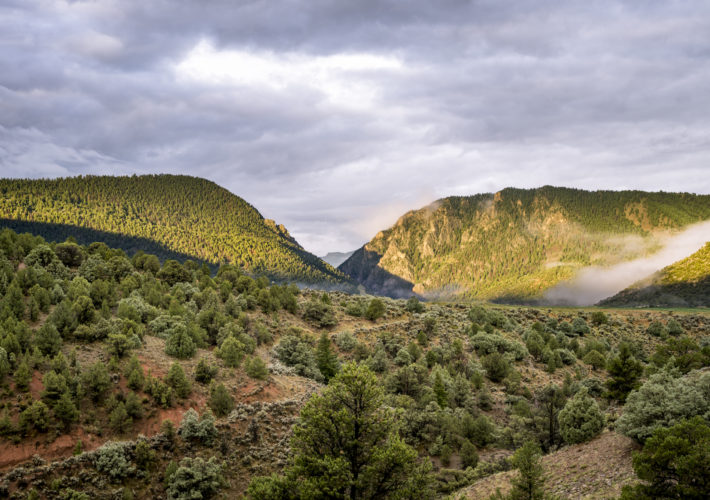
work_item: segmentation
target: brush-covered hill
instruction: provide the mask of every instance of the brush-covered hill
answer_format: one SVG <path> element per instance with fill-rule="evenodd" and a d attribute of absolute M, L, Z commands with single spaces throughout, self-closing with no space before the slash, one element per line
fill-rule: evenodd
<path fill-rule="evenodd" d="M 549 287 L 573 277 L 579 269 L 592 265 L 610 265 L 658 250 L 659 242 L 657 236 L 710 218 L 710 197 L 684 193 L 651 193 L 639 191 L 590 191 L 546 186 L 528 190 L 508 188 L 494 194 L 445 198 L 419 210 L 408 212 L 392 227 L 379 233 L 338 268 L 373 292 L 396 296 L 420 294 L 426 297 L 454 297 L 508 300 L 527 300 L 540 297 Z"/>
<path fill-rule="evenodd" d="M 20 231 L 29 231 L 54 241 L 62 241 L 68 236 L 74 236 L 81 244 L 99 240 L 133 253 L 139 249 L 156 254 L 163 259 L 179 257 L 197 259 L 213 264 L 228 262 L 254 273 L 264 273 L 274 278 L 316 283 L 320 282 L 343 283 L 348 280 L 331 266 L 303 249 L 284 227 L 264 217 L 249 203 L 214 183 L 201 178 L 169 175 L 148 175 L 131 177 L 93 176 L 45 180 L 0 180 L 0 225 Z"/>
<path fill-rule="evenodd" d="M 706 340 L 710 317 L 705 311 L 583 310 L 434 303 L 305 290 L 246 276 L 233 266 L 222 266 L 214 276 L 194 263 L 165 262 L 162 267 L 142 253 L 128 259 L 123 251 L 102 245 L 48 244 L 40 237 L 0 230 L 0 498 L 60 498 L 108 500 L 118 498 L 240 498 L 246 490 L 248 500 L 275 500 L 335 497 L 310 491 L 343 491 L 350 480 L 349 474 L 323 474 L 321 467 L 293 467 L 307 431 L 318 450 L 300 459 L 341 464 L 356 442 L 368 479 L 377 473 L 409 483 L 387 481 L 390 495 L 362 494 L 354 498 L 447 498 L 450 493 L 473 486 L 473 493 L 510 482 L 511 455 L 532 440 L 543 449 L 548 491 L 570 498 L 607 498 L 618 490 L 618 482 L 633 483 L 629 442 L 604 432 L 604 427 L 618 427 L 629 437 L 699 414 L 708 416 L 710 349 Z M 373 431 L 356 434 L 352 421 L 367 423 Z M 416 495 L 394 490 L 410 485 L 416 479 Z M 642 397 L 625 394 L 641 384 Z"/>
<path fill-rule="evenodd" d="M 688 257 L 669 266 L 600 303 L 605 306 L 646 307 L 710 307 L 710 241 L 702 248 Z"/>

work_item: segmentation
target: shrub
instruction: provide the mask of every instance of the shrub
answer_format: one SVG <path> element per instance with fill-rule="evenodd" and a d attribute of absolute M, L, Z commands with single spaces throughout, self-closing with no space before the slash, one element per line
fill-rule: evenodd
<path fill-rule="evenodd" d="M 590 331 L 589 327 L 584 319 L 580 317 L 576 317 L 572 322 L 572 333 L 582 336 L 588 334 Z"/>
<path fill-rule="evenodd" d="M 369 303 L 367 308 L 365 312 L 365 316 L 368 320 L 373 321 L 383 316 L 385 311 L 385 307 L 384 303 L 381 299 L 377 298 L 373 298 Z"/>
<path fill-rule="evenodd" d="M 480 332 L 472 337 L 471 344 L 479 356 L 483 356 L 488 354 L 497 353 L 502 354 L 508 352 L 513 354 L 514 358 L 519 361 L 525 358 L 528 354 L 528 350 L 522 343 L 507 340 L 499 334 L 495 333 L 490 333 Z"/>
<path fill-rule="evenodd" d="M 51 322 L 45 322 L 45 324 L 36 332 L 34 340 L 36 345 L 44 355 L 53 356 L 58 353 L 62 345 L 62 338 L 57 329 Z"/>
<path fill-rule="evenodd" d="M 140 470 L 148 470 L 152 469 L 156 462 L 157 458 L 157 454 L 150 446 L 146 440 L 139 440 L 136 445 L 134 451 L 135 461 Z"/>
<path fill-rule="evenodd" d="M 333 326 L 337 324 L 337 320 L 330 305 L 321 301 L 315 300 L 311 300 L 304 306 L 303 318 L 319 327 L 325 328 Z"/>
<path fill-rule="evenodd" d="M 170 368 L 168 374 L 166 375 L 165 382 L 173 389 L 178 398 L 185 398 L 191 393 L 191 385 L 186 376 L 181 366 L 177 363 L 173 363 Z"/>
<path fill-rule="evenodd" d="M 127 412 L 123 402 L 119 402 L 109 415 L 109 425 L 116 433 L 125 433 L 129 431 L 133 425 L 133 421 Z"/>
<path fill-rule="evenodd" d="M 469 467 L 475 468 L 478 463 L 479 459 L 476 447 L 467 439 L 463 443 L 460 453 L 462 468 L 465 469 Z"/>
<path fill-rule="evenodd" d="M 406 306 L 406 310 L 411 313 L 420 313 L 424 311 L 424 307 L 418 299 L 417 297 L 410 297 L 407 301 Z"/>
<path fill-rule="evenodd" d="M 93 364 L 83 373 L 81 378 L 87 394 L 93 401 L 99 401 L 111 385 L 109 374 L 105 364 L 100 361 L 98 361 Z"/>
<path fill-rule="evenodd" d="M 604 416 L 595 400 L 588 394 L 586 389 L 582 388 L 577 394 L 567 401 L 564 407 L 560 412 L 558 416 L 561 435 L 566 442 L 572 444 L 588 441 L 597 435 L 603 430 L 605 423 Z"/>
<path fill-rule="evenodd" d="M 245 364 L 245 368 L 247 375 L 253 378 L 264 380 L 268 379 L 269 372 L 267 367 L 265 363 L 261 358 L 257 356 L 252 357 L 248 358 Z"/>
<path fill-rule="evenodd" d="M 701 374 L 694 372 L 680 378 L 674 377 L 672 373 L 665 371 L 661 371 L 651 376 L 638 390 L 631 393 L 628 398 L 621 416 L 617 421 L 617 430 L 623 434 L 643 443 L 647 439 L 659 428 L 671 427 L 684 419 L 701 416 L 710 422 L 710 373 Z"/>
<path fill-rule="evenodd" d="M 604 368 L 606 364 L 606 359 L 603 354 L 596 350 L 592 350 L 587 353 L 583 358 L 584 363 L 588 364 L 592 366 L 593 370 L 598 370 Z"/>
<path fill-rule="evenodd" d="M 200 457 L 194 458 L 185 457 L 181 462 L 176 471 L 169 476 L 168 481 L 167 494 L 169 499 L 183 500 L 209 498 L 215 495 L 225 484 L 222 474 L 223 465 L 218 462 L 215 456 L 206 461 Z"/>
<path fill-rule="evenodd" d="M 666 328 L 669 335 L 674 336 L 678 336 L 683 334 L 684 330 L 680 324 L 674 319 L 670 319 L 667 323 Z"/>
<path fill-rule="evenodd" d="M 602 311 L 594 311 L 591 316 L 591 320 L 593 325 L 597 326 L 608 323 L 608 318 L 606 314 Z"/>
<path fill-rule="evenodd" d="M 179 432 L 183 439 L 189 440 L 198 441 L 207 446 L 211 445 L 217 436 L 217 431 L 215 425 L 215 419 L 211 412 L 207 411 L 200 417 L 194 409 L 190 408 L 184 415 L 179 428 Z"/>
<path fill-rule="evenodd" d="M 234 407 L 234 402 L 232 396 L 223 384 L 216 384 L 213 382 L 210 387 L 210 394 L 208 403 L 213 412 L 219 417 L 227 415 Z"/>
<path fill-rule="evenodd" d="M 225 339 L 217 350 L 216 355 L 223 360 L 228 367 L 238 367 L 244 356 L 244 345 L 234 337 L 230 336 Z"/>
<path fill-rule="evenodd" d="M 195 370 L 195 380 L 200 383 L 207 384 L 216 376 L 218 372 L 218 368 L 215 366 L 210 364 L 206 358 L 201 358 L 198 363 Z"/>
<path fill-rule="evenodd" d="M 657 320 L 651 322 L 646 330 L 646 333 L 652 336 L 659 337 L 663 337 L 667 333 L 665 328 L 663 324 Z"/>
<path fill-rule="evenodd" d="M 127 451 L 128 443 L 114 442 L 108 442 L 96 450 L 95 459 L 95 465 L 98 471 L 107 474 L 113 480 L 119 480 L 124 478 L 135 472 L 135 468 L 131 466 L 127 457 Z"/>
<path fill-rule="evenodd" d="M 341 351 L 345 352 L 349 352 L 353 350 L 356 346 L 358 342 L 356 338 L 348 331 L 344 331 L 339 333 L 335 337 L 335 343 Z"/>
<path fill-rule="evenodd" d="M 173 389 L 161 380 L 157 378 L 149 376 L 146 381 L 145 388 L 145 392 L 152 396 L 156 403 L 164 408 L 172 407 L 173 401 Z"/>
<path fill-rule="evenodd" d="M 32 378 L 32 371 L 29 366 L 25 360 L 23 360 L 18 367 L 14 375 L 14 380 L 16 389 L 20 391 L 25 392 L 29 390 L 29 384 Z"/>
<path fill-rule="evenodd" d="M 483 358 L 482 363 L 483 367 L 486 371 L 486 374 L 491 381 L 496 382 L 501 382 L 506 377 L 510 370 L 510 365 L 504 356 L 499 353 L 495 352 Z"/>
<path fill-rule="evenodd" d="M 576 356 L 570 350 L 566 349 L 556 349 L 554 352 L 560 359 L 564 365 L 573 365 L 576 361 Z"/>
<path fill-rule="evenodd" d="M 114 355 L 119 358 L 121 358 L 134 346 L 132 341 L 125 335 L 121 333 L 112 333 L 108 335 L 107 344 L 108 342 L 108 350 L 109 354 Z"/>
<path fill-rule="evenodd" d="M 43 433 L 48 429 L 49 423 L 49 411 L 46 405 L 41 401 L 35 401 L 19 415 L 19 426 L 22 431 L 26 433 L 33 429 Z"/>
<path fill-rule="evenodd" d="M 179 359 L 184 359 L 191 358 L 196 353 L 196 347 L 194 342 L 184 325 L 177 325 L 166 342 L 165 353 Z"/>
<path fill-rule="evenodd" d="M 323 380 L 323 376 L 317 366 L 315 355 L 312 348 L 306 340 L 294 335 L 286 335 L 275 348 L 278 359 L 288 366 L 294 367 L 299 375 L 315 379 L 319 381 Z"/>

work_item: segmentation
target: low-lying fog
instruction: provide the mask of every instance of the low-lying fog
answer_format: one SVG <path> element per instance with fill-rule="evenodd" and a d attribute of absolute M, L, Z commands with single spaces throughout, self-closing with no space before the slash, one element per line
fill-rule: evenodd
<path fill-rule="evenodd" d="M 631 285 L 649 276 L 659 270 L 694 253 L 710 240 L 710 220 L 692 226 L 677 234 L 666 238 L 662 249 L 653 255 L 622 263 L 609 267 L 602 267 L 592 266 L 581 271 L 575 279 L 560 284 L 547 292 L 545 296 L 545 303 L 552 305 L 562 305 L 583 306 L 592 305 L 605 298 L 612 296 Z"/>

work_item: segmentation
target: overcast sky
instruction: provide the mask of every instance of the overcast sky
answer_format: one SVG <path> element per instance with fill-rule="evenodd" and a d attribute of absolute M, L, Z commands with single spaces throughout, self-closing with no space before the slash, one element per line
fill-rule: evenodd
<path fill-rule="evenodd" d="M 710 193 L 710 3 L 706 0 L 553 1 L 361 0 L 101 0 L 91 1 L 1 0 L 0 5 L 0 173 L 9 177 L 51 177 L 87 174 L 182 173 L 210 178 L 253 204 L 265 216 L 284 224 L 310 252 L 355 249 L 407 211 L 447 195 L 492 192 L 507 186 L 534 187 L 549 184 L 588 188 L 670 190 Z"/>

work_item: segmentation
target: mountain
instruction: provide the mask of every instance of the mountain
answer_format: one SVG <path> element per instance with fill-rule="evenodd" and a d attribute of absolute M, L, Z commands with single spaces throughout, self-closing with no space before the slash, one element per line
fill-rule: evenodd
<path fill-rule="evenodd" d="M 235 264 L 252 273 L 263 273 L 275 279 L 297 280 L 309 283 L 325 282 L 339 284 L 347 283 L 347 278 L 328 264 L 303 249 L 283 226 L 263 217 L 254 207 L 241 198 L 212 182 L 195 177 L 167 175 L 146 175 L 129 177 L 91 176 L 44 180 L 0 179 L 0 225 L 41 235 L 49 240 L 61 240 L 73 235 L 81 244 L 99 240 L 131 252 L 140 249 L 158 254 L 162 258 L 181 256 L 214 264 L 226 262 Z"/>
<path fill-rule="evenodd" d="M 363 285 L 368 291 L 397 297 L 415 294 L 431 298 L 472 298 L 515 302 L 539 299 L 547 289 L 562 281 L 572 278 L 580 268 L 592 265 L 606 266 L 648 254 L 660 248 L 660 235 L 710 218 L 710 196 L 684 193 L 653 193 L 638 191 L 591 191 L 547 186 L 537 189 L 506 189 L 494 194 L 444 198 L 424 208 L 408 212 L 392 227 L 379 233 L 338 268 Z"/>
<path fill-rule="evenodd" d="M 348 259 L 355 251 L 348 252 L 331 252 L 320 258 L 329 264 L 334 267 L 338 266 Z"/>
<path fill-rule="evenodd" d="M 690 256 L 667 267 L 611 297 L 600 302 L 600 305 L 609 306 L 637 307 L 641 306 L 660 307 L 710 307 L 710 241 L 705 246 Z"/>

